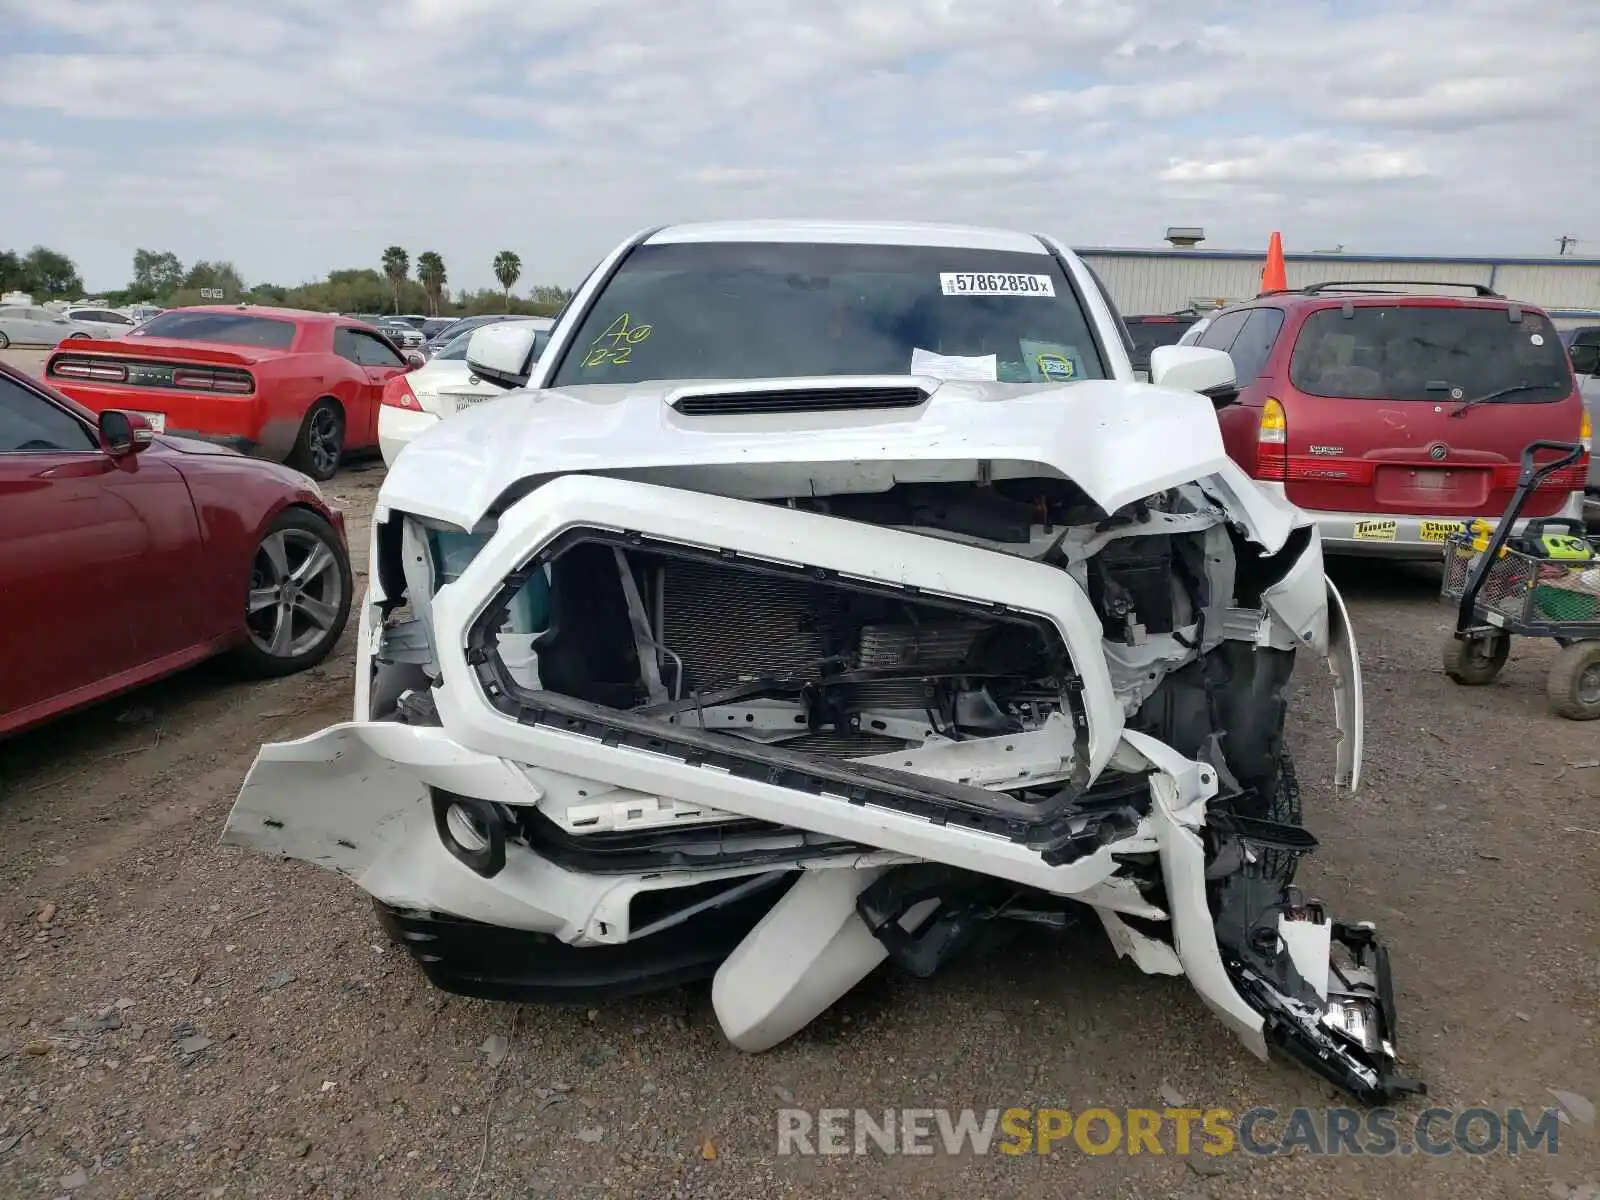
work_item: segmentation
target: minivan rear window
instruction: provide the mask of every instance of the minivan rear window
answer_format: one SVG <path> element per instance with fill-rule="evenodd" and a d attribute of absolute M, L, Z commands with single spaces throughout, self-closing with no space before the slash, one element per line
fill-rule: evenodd
<path fill-rule="evenodd" d="M 1354 307 L 1347 317 L 1341 308 L 1322 309 L 1305 318 L 1288 367 L 1291 381 L 1301 392 L 1330 397 L 1444 402 L 1473 400 L 1493 395 L 1508 403 L 1547 403 L 1567 396 L 1573 389 L 1571 370 L 1557 331 L 1544 315 L 1525 311 L 1517 322 L 1509 319 L 1507 308 L 1472 306 L 1367 305 Z"/>
<path fill-rule="evenodd" d="M 173 310 L 160 314 L 128 336 L 144 336 L 193 342 L 226 344 L 275 349 L 289 349 L 294 339 L 296 326 L 293 322 L 251 314 Z"/>

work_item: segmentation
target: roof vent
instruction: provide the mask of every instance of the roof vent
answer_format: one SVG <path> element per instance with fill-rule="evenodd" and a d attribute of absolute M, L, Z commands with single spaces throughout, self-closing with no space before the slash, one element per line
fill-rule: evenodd
<path fill-rule="evenodd" d="M 1191 248 L 1205 240 L 1205 233 L 1202 227 L 1191 227 L 1173 226 L 1167 228 L 1164 237 L 1173 246 L 1179 248 Z"/>

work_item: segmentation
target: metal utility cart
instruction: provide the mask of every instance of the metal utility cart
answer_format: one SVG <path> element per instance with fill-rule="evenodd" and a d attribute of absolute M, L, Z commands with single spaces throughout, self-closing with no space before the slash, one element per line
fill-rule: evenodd
<path fill-rule="evenodd" d="M 1585 448 L 1575 443 L 1535 441 L 1523 449 L 1519 481 L 1510 503 L 1491 535 L 1483 526 L 1454 535 L 1446 541 L 1443 598 L 1456 606 L 1456 628 L 1442 649 L 1446 674 L 1459 685 L 1483 685 L 1493 680 L 1507 661 L 1512 636 L 1553 638 L 1562 648 L 1547 680 L 1547 695 L 1555 713 L 1572 720 L 1600 719 L 1600 541 L 1586 540 L 1583 521 L 1564 518 L 1533 520 L 1515 536 L 1513 530 L 1530 495 L 1548 476 L 1580 460 Z M 1541 452 L 1558 455 L 1542 463 L 1535 461 Z"/>

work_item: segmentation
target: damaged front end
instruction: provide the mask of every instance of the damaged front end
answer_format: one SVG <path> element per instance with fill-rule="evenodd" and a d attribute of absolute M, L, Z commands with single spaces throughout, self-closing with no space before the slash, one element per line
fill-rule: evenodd
<path fill-rule="evenodd" d="M 1418 1090 L 1396 1074 L 1394 1005 L 1386 955 L 1370 928 L 1333 922 L 1293 887 L 1294 865 L 1316 842 L 1299 824 L 1299 788 L 1283 736 L 1289 676 L 1301 648 L 1325 658 L 1334 675 L 1340 785 L 1359 781 L 1361 678 L 1344 606 L 1324 576 L 1315 530 L 1292 517 L 1266 532 L 1238 477 L 1205 476 L 1108 512 L 1069 480 L 1042 469 L 996 475 L 986 463 L 883 486 L 735 497 L 653 481 L 570 474 L 517 486 L 472 531 L 394 509 L 376 515 L 354 720 L 298 742 L 264 746 L 231 815 L 224 841 L 312 861 L 349 875 L 375 899 L 384 923 L 439 986 L 471 995 L 584 1002 L 709 977 L 718 1020 L 735 1046 L 759 1052 L 796 1033 L 884 960 L 925 977 L 954 955 L 1026 925 L 1058 928 L 1092 910 L 1119 952 L 1148 973 L 1186 975 L 1204 1001 L 1258 1055 L 1274 1046 L 1366 1102 Z"/>

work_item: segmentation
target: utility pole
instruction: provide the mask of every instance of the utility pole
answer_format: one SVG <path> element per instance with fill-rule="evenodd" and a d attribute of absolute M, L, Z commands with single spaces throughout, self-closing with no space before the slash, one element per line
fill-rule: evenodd
<path fill-rule="evenodd" d="M 1558 238 L 1559 249 L 1558 254 L 1562 256 L 1566 255 L 1569 247 L 1578 244 L 1579 240 L 1575 237 L 1563 235 Z"/>

